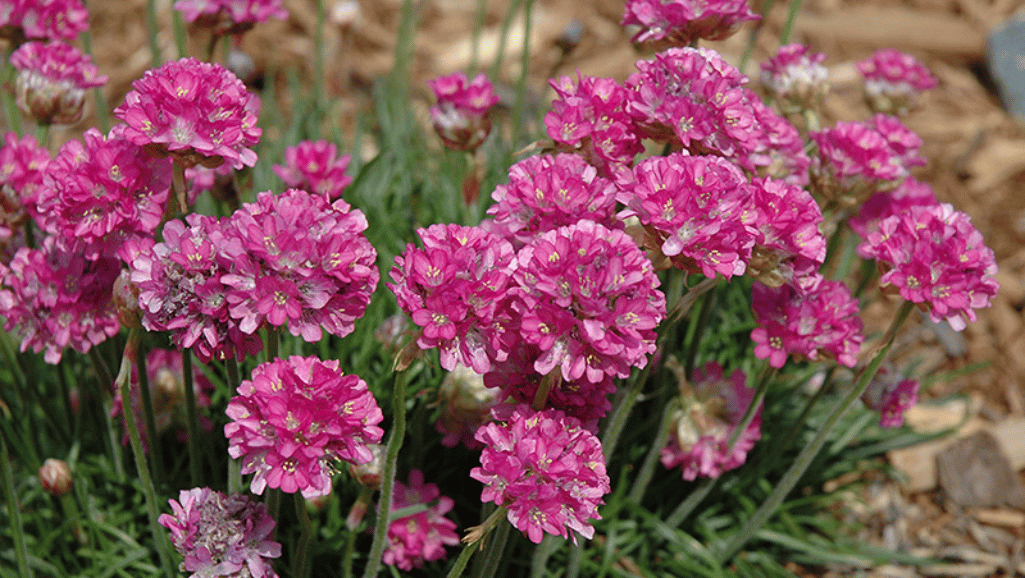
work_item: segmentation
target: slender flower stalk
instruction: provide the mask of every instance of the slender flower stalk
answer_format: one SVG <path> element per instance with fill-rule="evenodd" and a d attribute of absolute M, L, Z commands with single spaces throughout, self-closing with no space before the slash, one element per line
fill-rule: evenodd
<path fill-rule="evenodd" d="M 200 430 L 197 418 L 197 408 L 193 382 L 192 357 L 190 348 L 184 348 L 181 353 L 185 396 L 186 402 L 189 455 L 191 480 L 194 487 L 199 487 L 203 485 L 202 463 L 201 459 L 202 451 L 199 441 Z"/>
<path fill-rule="evenodd" d="M 310 567 L 310 547 L 313 529 L 311 520 L 306 505 L 306 500 L 299 494 L 293 495 L 297 517 L 299 521 L 301 530 L 300 537 L 296 549 L 293 566 L 292 578 L 305 578 L 308 576 Z"/>
<path fill-rule="evenodd" d="M 146 357 L 145 344 L 140 342 L 137 358 L 137 374 L 139 378 L 140 393 L 143 410 L 143 416 L 145 424 L 146 437 L 150 454 L 153 458 L 153 478 L 157 484 L 162 480 L 162 454 L 157 436 L 156 421 L 146 364 Z M 190 442 L 192 437 L 190 434 Z"/>
<path fill-rule="evenodd" d="M 20 578 L 31 578 L 33 574 L 28 566 L 25 539 L 20 513 L 20 509 L 14 489 L 13 478 L 10 465 L 11 463 L 6 443 L 6 436 L 0 436 L 0 481 L 3 488 L 5 501 L 7 505 L 12 528 L 15 548 L 16 561 Z"/>

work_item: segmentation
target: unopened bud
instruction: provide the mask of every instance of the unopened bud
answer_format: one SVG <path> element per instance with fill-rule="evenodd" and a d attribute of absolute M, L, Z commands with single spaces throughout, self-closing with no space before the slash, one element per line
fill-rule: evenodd
<path fill-rule="evenodd" d="M 72 475 L 69 466 L 65 461 L 53 458 L 49 458 L 44 463 L 38 472 L 38 476 L 43 487 L 48 493 L 54 496 L 61 496 L 69 492 L 72 486 Z"/>
<path fill-rule="evenodd" d="M 141 311 L 138 303 L 139 287 L 130 280 L 130 272 L 124 268 L 114 283 L 113 290 L 113 299 L 118 319 L 122 326 L 128 328 L 142 328 L 141 321 Z"/>
<path fill-rule="evenodd" d="M 361 484 L 366 487 L 372 489 L 378 489 L 381 485 L 383 469 L 384 455 L 384 446 L 379 444 L 370 444 L 369 447 L 373 455 L 373 459 L 369 462 L 365 464 L 350 464 L 349 469 L 350 474 Z"/>

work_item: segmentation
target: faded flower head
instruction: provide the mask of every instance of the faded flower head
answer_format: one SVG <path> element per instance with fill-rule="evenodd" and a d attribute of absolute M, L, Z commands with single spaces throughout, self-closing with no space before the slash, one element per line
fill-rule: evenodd
<path fill-rule="evenodd" d="M 537 412 L 522 404 L 509 417 L 505 423 L 491 423 L 482 427 L 474 437 L 485 446 L 481 456 L 481 467 L 471 470 L 471 477 L 485 484 L 481 498 L 485 502 L 493 502 L 508 509 L 507 519 L 534 543 L 540 543 L 545 533 L 571 538 L 576 542 L 575 532 L 590 540 L 594 532 L 589 519 L 599 519 L 598 506 L 604 503 L 602 497 L 611 490 L 601 444 L 595 435 L 580 426 L 579 421 L 557 410 L 549 409 Z"/>
<path fill-rule="evenodd" d="M 488 135 L 491 128 L 489 111 L 499 100 L 490 81 L 484 74 L 479 74 L 470 82 L 464 73 L 455 73 L 447 76 L 442 76 L 428 82 L 437 100 L 437 104 L 430 109 L 430 116 L 435 129 L 447 147 L 460 151 L 475 151 Z"/>
<path fill-rule="evenodd" d="M 889 114 L 905 114 L 916 105 L 920 93 L 936 87 L 939 82 L 929 69 L 912 56 L 892 48 L 885 48 L 876 51 L 868 57 L 856 63 L 858 69 L 865 80 L 865 94 L 866 102 L 873 111 Z"/>
<path fill-rule="evenodd" d="M 88 28 L 88 12 L 81 0 L 5 0 L 0 7 L 0 39 L 7 39 L 16 45 L 25 40 L 57 40 L 72 41 L 80 33 Z"/>
<path fill-rule="evenodd" d="M 760 16 L 751 11 L 746 0 L 628 0 L 620 25 L 625 26 L 635 25 L 641 28 L 633 38 L 633 42 L 657 42 L 674 46 L 686 46 L 700 39 L 719 40 L 732 36 L 743 22 L 759 20 Z"/>
<path fill-rule="evenodd" d="M 250 486 L 253 493 L 262 494 L 266 487 L 278 488 L 287 493 L 301 492 L 304 498 L 326 495 L 331 492 L 331 475 L 336 471 L 336 462 L 365 463 L 372 460 L 373 455 L 368 445 L 380 443 L 384 432 L 378 425 L 384 417 L 365 382 L 356 375 L 343 375 L 336 360 L 323 361 L 315 357 L 292 356 L 287 360 L 279 359 L 261 364 L 254 369 L 251 380 L 242 381 L 236 396 L 229 402 L 226 413 L 232 421 L 225 425 L 224 432 L 229 441 L 229 453 L 234 459 L 242 458 L 242 474 L 255 473 Z"/>
<path fill-rule="evenodd" d="M 270 537 L 276 524 L 270 516 L 266 505 L 240 494 L 225 495 L 208 487 L 181 491 L 178 500 L 168 500 L 173 514 L 162 514 L 157 521 L 171 532 L 171 542 L 184 559 L 178 569 L 198 578 L 222 576 L 242 578 L 277 578 L 270 559 L 281 557 L 281 545 Z"/>
<path fill-rule="evenodd" d="M 825 53 L 811 51 L 809 47 L 801 44 L 789 44 L 780 47 L 774 56 L 761 64 L 760 82 L 777 101 L 784 105 L 784 109 L 802 110 L 813 109 L 820 103 L 828 89 L 828 70 L 823 64 L 826 58 Z"/>
<path fill-rule="evenodd" d="M 255 165 L 257 157 L 252 147 L 258 143 L 262 130 L 256 126 L 259 101 L 236 76 L 219 64 L 206 63 L 192 58 L 183 58 L 146 71 L 142 78 L 135 81 L 123 104 L 115 109 L 114 115 L 126 123 L 124 137 L 157 156 L 172 155 L 178 163 L 187 168 L 199 164 L 213 168 L 225 162 L 236 169 Z"/>
<path fill-rule="evenodd" d="M 344 190 L 354 179 L 345 173 L 351 159 L 350 155 L 339 155 L 337 145 L 320 139 L 319 141 L 303 141 L 294 146 L 285 147 L 285 165 L 274 165 L 272 170 L 291 188 L 302 189 L 314 194 L 320 195 L 330 202 L 339 200 Z"/>
<path fill-rule="evenodd" d="M 758 407 L 751 422 L 741 431 L 731 448 L 730 441 L 755 395 L 755 391 L 745 385 L 746 375 L 739 369 L 726 376 L 721 365 L 711 361 L 703 367 L 694 369 L 690 382 L 679 399 L 680 406 L 674 413 L 668 444 L 661 450 L 661 461 L 667 469 L 681 466 L 683 479 L 693 482 L 698 476 L 714 478 L 743 464 L 747 455 L 761 436 L 761 402 Z"/>
<path fill-rule="evenodd" d="M 16 101 L 20 109 L 41 124 L 73 124 L 82 119 L 86 89 L 101 86 L 107 81 L 107 76 L 100 75 L 91 58 L 74 47 L 57 41 L 48 42 L 32 41 L 22 45 L 10 55 L 10 63 L 18 72 L 15 82 Z"/>
<path fill-rule="evenodd" d="M 442 496 L 436 484 L 424 483 L 423 472 L 415 469 L 410 471 L 407 485 L 395 479 L 391 512 L 423 504 L 428 506 L 425 511 L 392 520 L 388 528 L 388 543 L 383 555 L 383 562 L 406 571 L 422 567 L 426 561 L 443 560 L 446 556 L 445 546 L 459 545 L 459 537 L 455 531 L 457 524 L 444 516 L 455 506 L 451 497 Z"/>
<path fill-rule="evenodd" d="M 288 18 L 288 12 L 283 6 L 283 0 L 177 0 L 172 7 L 181 13 L 184 20 L 199 26 L 211 28 L 217 35 L 240 34 L 249 30 L 259 23 L 265 22 L 271 18 L 283 20 Z"/>

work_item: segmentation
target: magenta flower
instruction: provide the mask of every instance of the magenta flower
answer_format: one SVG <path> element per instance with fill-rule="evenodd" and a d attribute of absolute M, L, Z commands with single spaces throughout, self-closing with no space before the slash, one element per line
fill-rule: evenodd
<path fill-rule="evenodd" d="M 888 429 L 903 426 L 905 413 L 917 403 L 920 384 L 918 380 L 904 378 L 904 376 L 884 366 L 880 368 L 863 395 L 862 399 L 866 406 L 880 413 L 880 427 Z"/>
<path fill-rule="evenodd" d="M 948 203 L 935 206 L 915 207 L 883 220 L 858 249 L 862 256 L 876 259 L 883 273 L 880 283 L 884 291 L 898 292 L 900 296 L 927 311 L 934 323 L 945 319 L 958 332 L 966 327 L 966 322 L 978 319 L 973 309 L 988 307 L 999 286 L 994 278 L 997 268 L 993 251 L 985 245 L 984 240 L 967 215 L 955 211 Z"/>
<path fill-rule="evenodd" d="M 26 39 L 72 41 L 80 33 L 88 29 L 88 13 L 81 0 L 6 0 L 0 8 L 0 38 L 5 38 L 17 44 Z"/>
<path fill-rule="evenodd" d="M 742 218 L 750 195 L 747 178 L 737 166 L 721 158 L 696 156 L 675 153 L 665 157 L 651 157 L 638 164 L 633 170 L 632 179 L 620 182 L 622 193 L 619 200 L 628 207 L 620 216 L 636 216 L 647 229 L 647 243 L 671 259 L 674 265 L 686 271 L 712 277 L 721 274 L 728 279 L 735 275 L 744 274 L 755 241 L 754 232 L 746 227 Z"/>
<path fill-rule="evenodd" d="M 680 406 L 675 412 L 669 442 L 661 451 L 661 461 L 668 470 L 681 465 L 683 479 L 693 482 L 698 476 L 714 478 L 743 464 L 754 445 L 761 437 L 761 421 L 762 403 L 758 406 L 752 420 L 740 434 L 731 448 L 730 441 L 755 396 L 755 391 L 745 385 L 746 375 L 739 368 L 727 377 L 719 363 L 711 362 L 702 367 L 694 369 L 689 389 L 679 398 Z"/>
<path fill-rule="evenodd" d="M 938 79 L 920 62 L 912 56 L 892 48 L 885 48 L 876 51 L 870 56 L 856 63 L 858 70 L 866 81 L 865 92 L 866 100 L 874 111 L 890 114 L 904 114 L 914 107 L 921 92 L 934 88 L 939 84 Z"/>
<path fill-rule="evenodd" d="M 266 487 L 278 488 L 287 493 L 301 492 L 304 498 L 326 495 L 331 492 L 331 475 L 338 460 L 354 463 L 366 463 L 374 458 L 368 444 L 380 443 L 384 431 L 377 426 L 384 418 L 365 382 L 356 375 L 343 375 L 336 360 L 322 361 L 314 357 L 291 356 L 288 360 L 279 359 L 261 364 L 254 369 L 251 380 L 242 381 L 236 396 L 229 402 L 226 413 L 232 421 L 225 425 L 224 432 L 229 441 L 229 453 L 232 458 L 242 458 L 242 474 L 255 473 L 250 486 L 253 493 L 262 494 Z"/>
<path fill-rule="evenodd" d="M 171 162 L 167 159 L 155 159 L 136 146 L 121 137 L 119 124 L 106 138 L 93 127 L 84 133 L 82 141 L 68 141 L 47 166 L 38 195 L 38 207 L 48 232 L 56 236 L 60 245 L 68 250 L 83 251 L 89 259 L 101 253 L 115 254 L 128 237 L 152 237 L 163 215 L 171 182 Z"/>
<path fill-rule="evenodd" d="M 481 145 L 490 132 L 491 126 L 489 111 L 499 100 L 491 83 L 484 74 L 479 74 L 470 82 L 463 73 L 455 73 L 450 75 L 438 77 L 428 83 L 437 100 L 437 104 L 430 109 L 430 116 L 435 129 L 447 147 L 460 151 L 474 151 Z"/>
<path fill-rule="evenodd" d="M 518 299 L 514 306 L 520 312 L 520 335 L 524 341 L 537 346 L 543 352 L 534 363 L 534 369 L 544 376 L 558 368 L 563 380 L 570 382 L 583 378 L 592 383 L 599 383 L 609 376 L 628 377 L 631 367 L 644 367 L 655 348 L 655 328 L 665 315 L 665 296 L 657 289 L 659 282 L 650 261 L 625 232 L 608 229 L 591 221 L 583 221 L 545 233 L 519 251 L 514 276 L 519 289 Z"/>
<path fill-rule="evenodd" d="M 416 469 L 410 471 L 408 484 L 395 480 L 391 511 L 422 504 L 428 504 L 426 511 L 392 520 L 388 528 L 388 544 L 383 554 L 383 562 L 407 571 L 422 567 L 426 561 L 443 560 L 446 556 L 445 546 L 459 545 L 460 539 L 455 531 L 456 523 L 443 516 L 454 508 L 454 501 L 446 496 L 442 496 L 436 484 L 424 484 L 423 472 Z"/>
<path fill-rule="evenodd" d="M 798 288 L 790 284 L 774 288 L 761 284 L 755 284 L 752 289 L 754 315 L 759 327 L 752 331 L 751 338 L 755 344 L 754 353 L 758 359 L 768 359 L 771 367 L 782 368 L 789 354 L 816 361 L 824 357 L 834 359 L 841 365 L 854 368 L 863 339 L 858 300 L 852 297 L 849 289 L 841 282 L 824 279 L 816 273 L 814 277 L 800 281 Z"/>
<path fill-rule="evenodd" d="M 585 219 L 594 221 L 612 229 L 623 227 L 616 217 L 615 208 L 617 189 L 612 182 L 599 176 L 597 169 L 585 162 L 579 155 L 559 154 L 555 156 L 545 155 L 528 157 L 509 168 L 509 184 L 498 185 L 491 196 L 496 202 L 487 211 L 494 217 L 494 231 L 500 232 L 518 248 L 528 243 L 544 232 Z"/>
<path fill-rule="evenodd" d="M 179 569 L 198 578 L 222 576 L 250 576 L 254 578 L 277 578 L 270 560 L 281 556 L 281 545 L 270 537 L 276 524 L 268 513 L 267 506 L 241 494 L 225 495 L 209 488 L 181 490 L 178 501 L 169 500 L 173 514 L 163 514 L 158 518 L 159 523 L 171 532 L 171 541 L 177 551 L 185 558 Z"/>
<path fill-rule="evenodd" d="M 422 329 L 416 341 L 421 349 L 439 348 L 442 367 L 451 372 L 459 362 L 481 374 L 489 370 L 492 363 L 506 358 L 501 341 L 505 333 L 497 322 L 502 300 L 506 295 L 514 260 L 513 249 L 509 242 L 479 228 L 437 224 L 417 231 L 425 247 L 419 250 L 412 244 L 407 245 L 406 251 L 395 259 L 396 266 L 390 272 L 394 282 L 386 284 L 395 294 L 399 305 Z"/>
<path fill-rule="evenodd" d="M 875 194 L 862 204 L 859 213 L 851 217 L 848 221 L 849 226 L 865 240 L 870 233 L 878 230 L 879 223 L 890 216 L 897 215 L 910 211 L 914 207 L 931 207 L 940 205 L 932 188 L 928 183 L 917 180 L 913 177 L 908 177 L 896 188 L 891 191 L 886 191 Z M 863 258 L 870 258 L 864 254 Z"/>
<path fill-rule="evenodd" d="M 700 39 L 721 40 L 733 35 L 742 23 L 749 21 L 759 20 L 760 16 L 751 11 L 746 0 L 628 0 L 620 25 L 625 26 L 635 25 L 641 28 L 632 38 L 632 42 L 661 42 L 675 46 L 686 46 Z"/>
<path fill-rule="evenodd" d="M 238 192 L 235 188 L 234 177 L 234 169 L 229 165 L 223 164 L 214 168 L 208 168 L 201 165 L 196 165 L 185 170 L 185 177 L 187 184 L 186 198 L 189 206 L 193 205 L 198 197 L 204 192 L 208 192 L 216 199 L 227 202 L 231 205 L 238 206 Z"/>
<path fill-rule="evenodd" d="M 48 43 L 33 41 L 22 45 L 11 54 L 10 62 L 18 72 L 15 82 L 16 101 L 20 109 L 41 124 L 73 124 L 82 119 L 86 89 L 101 86 L 107 81 L 107 77 L 100 75 L 91 58 L 72 46 L 56 41 Z"/>
<path fill-rule="evenodd" d="M 576 539 L 575 532 L 590 540 L 595 530 L 588 520 L 600 518 L 597 509 L 603 502 L 602 497 L 610 491 L 610 481 L 606 473 L 601 444 L 597 437 L 580 426 L 579 421 L 551 408 L 537 413 L 523 404 L 515 410 L 504 424 L 490 423 L 480 429 L 474 437 L 485 445 L 481 458 L 481 467 L 472 469 L 470 476 L 484 484 L 481 500 L 493 502 L 508 509 L 507 519 L 534 543 L 540 543 L 545 533 Z"/>
<path fill-rule="evenodd" d="M 557 143 L 560 150 L 579 153 L 591 164 L 598 168 L 601 175 L 610 178 L 619 170 L 632 164 L 634 157 L 644 150 L 626 108 L 626 103 L 629 96 L 625 88 L 612 79 L 586 76 L 579 76 L 576 83 L 568 76 L 548 81 L 558 96 L 552 101 L 552 110 L 547 113 L 544 120 L 549 137 Z"/>
<path fill-rule="evenodd" d="M 288 187 L 302 189 L 314 194 L 320 195 L 330 202 L 340 199 L 344 189 L 354 180 L 345 173 L 351 159 L 350 155 L 338 155 L 337 145 L 321 140 L 319 141 L 305 141 L 285 149 L 286 165 L 273 165 L 274 172 L 285 182 Z"/>
<path fill-rule="evenodd" d="M 776 100 L 797 111 L 812 108 L 821 101 L 827 91 L 828 69 L 822 64 L 826 58 L 825 53 L 811 51 L 809 47 L 801 44 L 789 44 L 780 47 L 774 56 L 761 64 L 760 82 Z"/>
<path fill-rule="evenodd" d="M 282 5 L 284 0 L 177 0 L 172 7 L 181 13 L 185 21 L 212 28 L 217 35 L 240 34 L 253 28 L 255 24 L 265 22 L 271 18 L 283 20 L 288 18 L 288 12 Z"/>
<path fill-rule="evenodd" d="M 324 331 L 342 338 L 352 332 L 356 320 L 362 317 L 379 280 L 375 251 L 363 234 L 367 227 L 367 220 L 359 210 L 349 210 L 346 203 L 329 204 L 323 197 L 294 189 L 277 196 L 268 191 L 259 194 L 256 203 L 246 204 L 223 222 L 224 236 L 231 241 L 222 248 L 232 267 L 219 280 L 231 289 L 225 294 L 231 317 L 237 320 L 241 331 L 253 335 L 264 323 L 277 327 L 287 324 L 290 333 L 309 342 L 319 341 Z"/>
<path fill-rule="evenodd" d="M 128 125 L 123 132 L 125 138 L 157 155 L 171 155 L 185 168 L 200 164 L 213 168 L 225 161 L 236 169 L 255 165 L 257 157 L 252 147 L 258 143 L 262 130 L 256 126 L 260 99 L 248 92 L 245 86 L 236 76 L 220 65 L 207 63 L 191 58 L 183 58 L 147 71 L 142 78 L 135 81 L 123 104 L 115 109 L 114 114 Z"/>
<path fill-rule="evenodd" d="M 797 284 L 800 279 L 813 275 L 824 261 L 826 254 L 826 239 L 819 230 L 823 217 L 818 204 L 808 192 L 795 186 L 766 178 L 755 180 L 749 188 L 750 204 L 741 217 L 745 225 L 756 231 L 755 243 L 746 273 L 766 285 L 778 286 L 784 283 Z"/>
<path fill-rule="evenodd" d="M 120 331 L 112 296 L 113 285 L 120 272 L 120 265 L 113 255 L 103 253 L 87 260 L 82 254 L 60 250 L 53 237 L 46 237 L 40 249 L 20 248 L 8 266 L 0 266 L 0 315 L 5 318 L 4 328 L 9 332 L 19 328 L 22 335 L 21 350 L 45 351 L 44 360 L 54 366 L 61 360 L 63 349 L 68 346 L 82 354 Z"/>
<path fill-rule="evenodd" d="M 0 150 L 0 246 L 5 246 L 10 241 L 29 218 L 39 219 L 37 208 L 38 191 L 43 179 L 43 173 L 50 159 L 47 149 L 38 145 L 34 137 L 27 135 L 19 139 L 15 132 L 7 132 L 4 137 L 4 142 Z"/>

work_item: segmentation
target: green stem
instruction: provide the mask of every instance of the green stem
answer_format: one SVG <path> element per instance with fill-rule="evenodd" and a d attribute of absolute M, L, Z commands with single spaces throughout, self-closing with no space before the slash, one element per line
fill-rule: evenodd
<path fill-rule="evenodd" d="M 674 400 L 667 404 L 658 427 L 658 436 L 650 448 L 643 464 L 636 477 L 629 496 L 629 500 L 635 503 L 640 503 L 649 484 L 654 474 L 655 466 L 659 459 L 662 448 L 667 444 L 672 424 L 673 413 L 680 407 Z"/>
<path fill-rule="evenodd" d="M 579 577 L 583 555 L 583 544 L 582 542 L 570 547 L 569 559 L 567 565 L 566 578 L 575 578 Z"/>
<path fill-rule="evenodd" d="M 147 458 L 141 442 L 141 436 L 129 403 L 123 414 L 138 472 L 146 500 L 151 530 L 161 564 L 167 576 L 175 576 L 174 570 L 170 563 L 166 550 L 166 534 L 162 532 L 158 523 L 157 498 L 147 463 Z M 137 353 L 142 334 L 140 328 L 130 328 L 129 333 L 116 383 L 118 384 L 123 402 L 130 399 L 130 380 L 131 368 Z"/>
<path fill-rule="evenodd" d="M 509 32 L 515 15 L 524 0 L 512 0 L 509 5 L 502 27 L 495 57 L 490 70 L 490 76 L 492 80 L 497 79 L 501 70 L 508 41 Z"/>
<path fill-rule="evenodd" d="M 477 544 L 466 544 L 463 548 L 448 574 L 447 573 L 447 578 L 459 578 L 463 573 L 470 559 L 477 548 Z"/>
<path fill-rule="evenodd" d="M 105 134 L 110 130 L 110 112 L 106 98 L 101 87 L 95 87 L 93 91 L 94 93 L 97 120 L 100 130 Z M 92 56 L 94 61 L 96 60 L 92 45 L 92 35 L 90 30 L 86 29 L 81 35 L 84 52 Z"/>
<path fill-rule="evenodd" d="M 172 19 L 177 53 L 179 58 L 184 58 L 189 56 L 187 36 L 183 19 L 178 10 L 172 10 Z"/>
<path fill-rule="evenodd" d="M 765 467 L 770 467 L 783 451 L 789 447 L 797 437 L 812 411 L 828 390 L 832 377 L 837 369 L 837 365 L 832 365 L 828 370 L 822 384 L 808 401 L 795 423 L 782 439 L 781 443 L 773 444 L 769 454 L 764 461 Z"/>
<path fill-rule="evenodd" d="M 312 535 L 312 523 L 306 505 L 305 500 L 300 493 L 293 494 L 296 513 L 300 524 L 301 530 L 300 537 L 296 549 L 295 558 L 293 564 L 293 578 L 306 578 L 310 567 L 310 542 Z"/>
<path fill-rule="evenodd" d="M 9 130 L 12 130 L 19 137 L 23 136 L 23 129 L 21 117 L 21 111 L 16 102 L 13 94 L 6 90 L 0 90 L 0 100 L 2 100 L 6 123 Z M 9 59 L 13 51 L 17 48 L 18 42 L 13 40 L 9 45 L 7 50 L 3 56 L 2 71 L 0 74 L 0 84 L 5 85 L 13 85 L 15 81 L 16 73 L 14 66 L 10 64 Z"/>
<path fill-rule="evenodd" d="M 754 26 L 749 32 L 746 45 L 742 56 L 739 62 L 738 69 L 743 73 L 756 45 L 758 36 L 759 36 L 765 21 L 766 17 L 776 1 L 774 0 L 765 0 L 762 6 L 761 13 L 762 18 L 756 22 Z"/>
<path fill-rule="evenodd" d="M 137 357 L 137 368 L 144 421 L 150 455 L 153 463 L 153 476 L 156 485 L 162 480 L 162 454 L 156 429 L 155 416 L 146 364 L 146 357 L 145 344 L 140 342 Z M 122 400 L 123 408 L 131 409 L 131 404 L 125 405 L 127 400 Z"/>
<path fill-rule="evenodd" d="M 680 504 L 666 520 L 667 526 L 674 528 L 679 527 L 687 517 L 701 502 L 710 492 L 714 487 L 719 478 L 705 478 L 691 491 L 686 500 Z"/>
<path fill-rule="evenodd" d="M 146 8 L 146 19 L 149 47 L 151 52 L 152 68 L 158 67 L 163 63 L 158 40 L 157 5 L 156 0 L 148 0 Z"/>
<path fill-rule="evenodd" d="M 626 394 L 614 408 L 609 420 L 605 433 L 601 441 L 604 455 L 607 463 L 611 457 L 624 428 L 629 414 L 639 395 L 645 385 L 652 370 L 652 364 L 649 362 L 632 384 Z"/>
<path fill-rule="evenodd" d="M 892 346 L 898 331 L 906 320 L 913 306 L 911 302 L 905 302 L 894 319 L 888 331 L 885 343 L 873 357 L 870 363 L 861 373 L 856 385 L 834 410 L 809 444 L 802 450 L 784 476 L 759 508 L 737 533 L 733 535 L 717 557 L 722 563 L 733 557 L 762 526 L 776 510 L 803 475 L 825 443 L 833 428 L 854 402 L 863 395 Z"/>
<path fill-rule="evenodd" d="M 477 7 L 475 13 L 471 34 L 471 52 L 467 75 L 472 79 L 475 76 L 478 66 L 480 55 L 480 46 L 481 30 L 484 24 L 484 19 L 486 14 L 487 0 L 477 0 Z"/>
<path fill-rule="evenodd" d="M 405 395 L 407 376 L 407 371 L 398 371 L 395 377 L 392 398 L 393 422 L 385 452 L 385 460 L 382 471 L 382 478 L 375 531 L 367 566 L 364 573 L 364 578 L 373 578 L 377 576 L 382 562 L 382 553 L 387 540 L 387 533 L 390 517 L 397 459 L 405 436 Z"/>
<path fill-rule="evenodd" d="M 502 561 L 502 557 L 510 534 L 511 527 L 511 523 L 504 519 L 504 514 L 502 519 L 498 524 L 493 534 L 492 538 L 488 543 L 485 552 L 484 562 L 475 578 L 490 578 L 494 577 Z M 496 511 L 505 514 L 504 509 L 500 509 Z"/>
<path fill-rule="evenodd" d="M 265 498 L 265 502 L 268 508 L 268 512 L 271 517 L 276 520 L 279 518 L 281 497 L 282 493 L 279 488 L 268 488 Z"/>
<path fill-rule="evenodd" d="M 525 0 L 524 13 L 524 33 L 521 58 L 521 73 L 517 84 L 515 102 L 514 102 L 512 143 L 514 150 L 518 146 L 525 122 L 526 93 L 530 59 L 530 48 L 532 25 L 532 15 L 534 0 Z"/>
<path fill-rule="evenodd" d="M 789 39 L 795 23 L 797 15 L 800 9 L 802 2 L 801 0 L 790 0 L 790 7 L 787 20 L 781 32 L 780 41 L 781 46 L 789 43 Z"/>
<path fill-rule="evenodd" d="M 326 99 L 325 89 L 324 25 L 326 20 L 325 7 L 325 0 L 316 0 L 317 22 L 315 28 L 314 88 L 315 94 L 314 96 L 315 112 L 318 119 L 324 118 L 324 114 Z M 319 134 L 320 128 L 320 121 L 315 124 L 315 129 Z"/>
<path fill-rule="evenodd" d="M 717 291 L 711 291 L 705 297 L 699 315 L 691 318 L 686 337 L 686 356 L 684 362 L 685 375 L 689 379 L 693 371 L 702 337 L 705 329 L 708 325 L 712 315 L 717 297 Z M 701 288 L 700 293 L 717 286 L 716 278 L 703 280 L 695 289 Z M 681 298 L 681 305 L 685 304 Z M 692 299 L 696 300 L 696 296 Z"/>
<path fill-rule="evenodd" d="M 16 560 L 20 578 L 31 578 L 33 575 L 28 565 L 27 558 L 27 549 L 25 541 L 25 535 L 20 514 L 20 509 L 14 488 L 10 457 L 6 443 L 6 436 L 0 434 L 0 478 L 2 482 L 5 500 L 7 504 L 8 511 L 15 548 Z"/>
<path fill-rule="evenodd" d="M 280 353 L 280 331 L 267 325 L 266 332 L 267 361 L 273 361 L 279 358 Z"/>
<path fill-rule="evenodd" d="M 551 391 L 561 380 L 561 369 L 557 367 L 544 376 L 532 402 L 532 408 L 536 411 L 541 411 L 545 406 L 549 395 Z"/>
<path fill-rule="evenodd" d="M 191 481 L 194 488 L 203 486 L 202 457 L 202 447 L 200 443 L 200 430 L 197 418 L 198 411 L 195 396 L 193 370 L 191 352 L 190 348 L 183 348 L 181 354 L 182 358 L 183 378 L 187 418 L 186 422 L 188 438 L 190 473 Z"/>
<path fill-rule="evenodd" d="M 547 533 L 541 543 L 536 546 L 531 565 L 531 578 L 543 578 L 547 568 L 547 562 L 551 556 L 560 544 L 560 537 Z"/>

